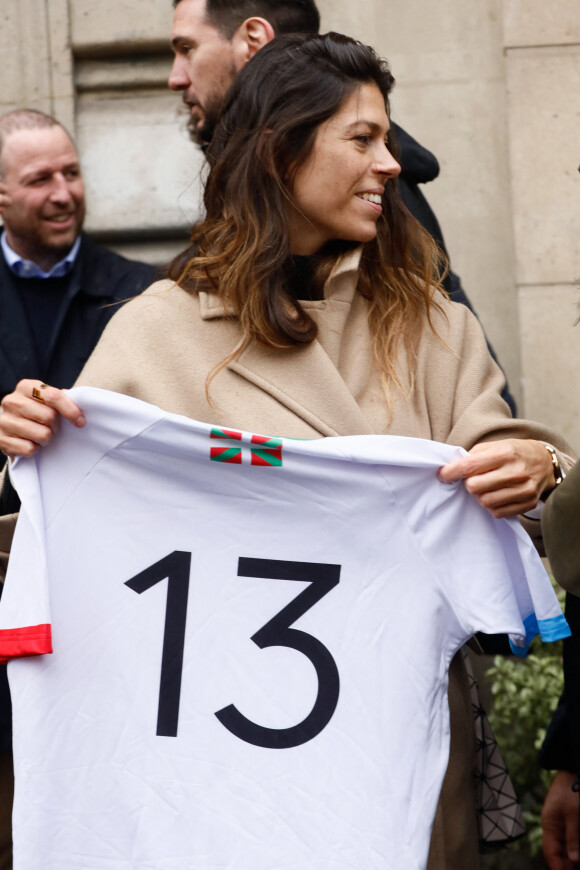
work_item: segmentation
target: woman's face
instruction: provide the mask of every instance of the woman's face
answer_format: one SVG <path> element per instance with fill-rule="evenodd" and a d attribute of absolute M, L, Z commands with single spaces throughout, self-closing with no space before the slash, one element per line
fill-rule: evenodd
<path fill-rule="evenodd" d="M 316 253 L 328 240 L 337 239 L 365 242 L 372 240 L 376 234 L 376 223 L 382 212 L 381 200 L 387 180 L 396 178 L 400 172 L 400 166 L 390 153 L 386 144 L 389 128 L 389 123 L 382 94 L 375 84 L 363 84 L 346 99 L 337 113 L 319 126 L 312 152 L 296 173 L 292 190 L 294 202 L 288 209 L 292 253 L 306 255 Z"/>

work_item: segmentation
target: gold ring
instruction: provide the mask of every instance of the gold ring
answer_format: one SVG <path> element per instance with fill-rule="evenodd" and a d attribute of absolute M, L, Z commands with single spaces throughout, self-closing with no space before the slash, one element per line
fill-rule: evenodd
<path fill-rule="evenodd" d="M 45 401 L 42 395 L 40 390 L 46 388 L 46 384 L 42 384 L 40 389 L 33 387 L 32 392 L 32 398 L 40 403 L 45 404 Z"/>

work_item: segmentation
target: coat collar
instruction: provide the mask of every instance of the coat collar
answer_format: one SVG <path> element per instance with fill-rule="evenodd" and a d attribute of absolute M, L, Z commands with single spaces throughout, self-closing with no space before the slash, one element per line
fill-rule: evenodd
<path fill-rule="evenodd" d="M 342 283 L 339 279 L 343 276 L 347 276 L 357 272 L 363 248 L 359 247 L 338 258 L 325 284 L 324 299 L 336 298 L 337 293 L 340 293 L 340 287 Z M 217 318 L 236 316 L 233 308 L 216 294 L 200 290 L 199 294 L 201 316 L 203 320 L 209 320 Z"/>
<path fill-rule="evenodd" d="M 334 363 L 320 341 L 315 339 L 309 346 L 282 351 L 266 348 L 252 343 L 226 367 L 267 393 L 302 419 L 323 436 L 329 436 L 372 433 L 371 427 Z M 323 308 L 334 302 L 337 309 L 342 308 L 346 318 L 355 292 L 357 270 L 361 252 L 360 248 L 340 258 L 333 269 L 325 286 L 325 299 L 311 304 Z M 207 320 L 232 316 L 233 312 L 214 294 L 199 292 L 202 319 Z"/>

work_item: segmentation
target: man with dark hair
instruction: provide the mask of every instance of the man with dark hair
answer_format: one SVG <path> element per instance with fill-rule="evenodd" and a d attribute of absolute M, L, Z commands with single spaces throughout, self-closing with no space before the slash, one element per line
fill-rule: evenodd
<path fill-rule="evenodd" d="M 317 32 L 320 24 L 319 14 L 313 0 L 173 0 L 174 14 L 171 42 L 174 60 L 168 83 L 172 90 L 181 91 L 190 116 L 188 126 L 191 139 L 203 148 L 210 142 L 225 95 L 237 73 L 254 54 L 278 34 L 294 32 L 302 33 Z M 419 186 L 436 178 L 439 172 L 439 164 L 434 155 L 417 142 L 397 124 L 390 123 L 397 143 L 402 170 L 398 180 L 398 188 L 405 205 L 434 238 L 449 260 L 439 224 Z M 450 271 L 444 279 L 444 286 L 452 299 L 473 309 L 461 285 L 459 277 Z M 517 409 L 506 382 L 502 395 L 514 415 Z M 490 352 L 495 355 L 488 341 Z"/>
<path fill-rule="evenodd" d="M 153 281 L 154 269 L 149 265 L 128 260 L 96 244 L 82 230 L 85 213 L 84 186 L 76 147 L 67 132 L 55 118 L 35 110 L 19 109 L 0 116 L 0 212 L 4 227 L 0 237 L 0 398 L 12 391 L 21 378 L 35 378 L 64 387 L 72 386 L 107 323 L 118 307 L 115 303 L 138 294 Z M 12 760 L 11 755 L 11 710 L 5 668 L 0 668 L 0 870 L 11 870 L 11 849 Z M 17 511 L 19 503 L 12 487 L 5 486 L 2 493 L 0 512 L 4 514 Z"/>
<path fill-rule="evenodd" d="M 254 53 L 278 34 L 298 32 L 317 32 L 320 24 L 319 14 L 312 0 L 172 0 L 175 10 L 171 43 L 175 58 L 169 81 L 170 89 L 184 91 L 183 100 L 191 114 L 189 128 L 191 138 L 199 145 L 206 145 L 210 140 L 226 92 L 238 72 Z"/>
<path fill-rule="evenodd" d="M 247 19 L 253 16 L 262 16 L 269 21 L 277 34 L 318 32 L 320 25 L 320 16 L 318 10 L 312 0 L 206 0 L 206 14 L 209 21 L 225 36 L 231 39 L 238 27 Z M 177 6 L 180 0 L 174 0 L 173 5 Z"/>

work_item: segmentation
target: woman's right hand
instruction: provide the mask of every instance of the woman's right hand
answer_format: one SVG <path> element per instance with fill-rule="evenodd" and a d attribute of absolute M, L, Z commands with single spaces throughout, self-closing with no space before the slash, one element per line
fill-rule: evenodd
<path fill-rule="evenodd" d="M 61 416 L 79 428 L 83 427 L 86 421 L 82 411 L 68 396 L 66 391 L 45 385 L 37 380 L 21 380 L 13 392 L 5 396 L 1 402 L 0 423 L 0 450 L 9 457 L 34 455 L 41 446 L 48 444 L 53 435 L 59 429 Z"/>

